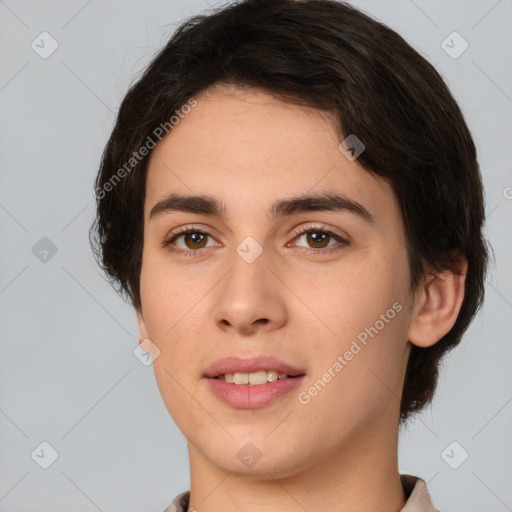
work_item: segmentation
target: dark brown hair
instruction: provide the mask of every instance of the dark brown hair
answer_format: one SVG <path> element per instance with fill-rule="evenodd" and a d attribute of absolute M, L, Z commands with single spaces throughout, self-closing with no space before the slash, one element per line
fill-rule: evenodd
<path fill-rule="evenodd" d="M 91 243 L 97 260 L 116 287 L 136 308 L 140 307 L 140 277 L 143 237 L 143 213 L 148 157 L 140 158 L 140 148 L 155 140 L 155 128 L 165 125 L 176 111 L 190 99 L 216 84 L 240 84 L 262 90 L 282 100 L 334 113 L 342 135 L 355 134 L 367 147 L 357 160 L 367 171 L 383 177 L 391 184 L 400 206 L 405 228 L 412 290 L 423 280 L 428 265 L 436 270 L 452 269 L 462 254 L 468 262 L 464 301 L 454 326 L 440 341 L 428 348 L 412 347 L 404 384 L 400 413 L 402 421 L 431 401 L 436 385 L 440 358 L 458 343 L 482 302 L 488 257 L 487 245 L 482 233 L 484 206 L 482 186 L 475 146 L 460 109 L 437 71 L 394 31 L 345 3 L 332 0 L 244 0 L 216 10 L 212 14 L 195 16 L 182 24 L 128 92 L 122 102 L 114 128 L 104 151 L 95 184 L 97 193 L 97 216 L 91 230 Z"/>

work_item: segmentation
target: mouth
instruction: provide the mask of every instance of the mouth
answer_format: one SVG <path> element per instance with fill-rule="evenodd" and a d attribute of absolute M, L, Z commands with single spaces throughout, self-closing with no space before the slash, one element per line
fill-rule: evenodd
<path fill-rule="evenodd" d="M 301 369 L 274 358 L 263 356 L 247 359 L 230 357 L 219 360 L 207 369 L 203 376 L 207 383 L 210 391 L 218 398 L 231 407 L 241 409 L 249 409 L 262 408 L 281 397 L 288 395 L 302 383 L 305 377 L 305 372 Z"/>

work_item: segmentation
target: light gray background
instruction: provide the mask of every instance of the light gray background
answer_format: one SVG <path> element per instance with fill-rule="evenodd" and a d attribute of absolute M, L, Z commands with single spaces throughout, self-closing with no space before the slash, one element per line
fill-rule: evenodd
<path fill-rule="evenodd" d="M 205 0 L 141 1 L 58 1 L 0 0 L 0 169 L 0 214 L 1 236 L 0 285 L 1 382 L 0 397 L 0 512 L 161 511 L 178 492 L 190 488 L 186 444 L 162 403 L 151 367 L 144 366 L 133 354 L 139 340 L 133 310 L 119 298 L 103 278 L 92 257 L 86 234 L 94 216 L 93 179 L 120 102 L 130 83 L 165 42 L 182 19 L 210 7 Z M 402 434 L 399 452 L 401 471 L 425 478 L 436 506 L 443 511 L 512 511 L 512 389 L 511 354 L 512 309 L 511 230 L 512 199 L 511 146 L 512 77 L 511 46 L 512 6 L 510 0 L 430 2 L 426 0 L 359 0 L 351 2 L 396 30 L 440 70 L 460 104 L 476 141 L 486 189 L 488 220 L 486 228 L 497 258 L 486 285 L 486 302 L 460 347 L 447 356 L 434 403 Z M 30 46 L 43 30 L 49 32 L 60 46 L 48 59 L 42 59 Z M 455 30 L 470 44 L 467 50 L 455 60 L 440 45 Z M 47 262 L 41 262 L 31 249 L 44 236 L 59 249 Z M 30 455 L 41 462 L 43 440 L 55 448 L 59 458 L 47 469 L 42 469 Z M 452 465 L 467 451 L 470 457 L 457 469 L 450 468 L 441 454 L 452 441 L 459 443 L 450 454 Z"/>

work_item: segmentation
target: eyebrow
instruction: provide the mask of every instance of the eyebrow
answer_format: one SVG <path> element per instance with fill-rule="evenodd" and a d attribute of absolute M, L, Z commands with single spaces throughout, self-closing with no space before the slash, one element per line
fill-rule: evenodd
<path fill-rule="evenodd" d="M 363 205 L 338 193 L 331 192 L 309 195 L 305 195 L 278 200 L 271 205 L 268 212 L 270 218 L 274 221 L 280 218 L 303 212 L 322 211 L 344 211 L 356 215 L 368 223 L 375 223 L 375 219 Z M 168 213 L 181 212 L 212 215 L 222 218 L 225 214 L 225 207 L 223 203 L 210 196 L 182 195 L 173 193 L 153 206 L 150 212 L 149 219 Z"/>

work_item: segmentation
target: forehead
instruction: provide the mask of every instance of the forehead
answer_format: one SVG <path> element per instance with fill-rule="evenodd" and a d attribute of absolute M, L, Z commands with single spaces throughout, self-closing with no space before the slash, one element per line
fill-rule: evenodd
<path fill-rule="evenodd" d="M 150 208 L 170 191 L 192 195 L 205 194 L 216 197 L 226 205 L 226 215 L 232 210 L 249 210 L 252 205 L 266 205 L 285 197 L 335 190 L 365 205 L 378 216 L 383 212 L 396 210 L 396 203 L 390 187 L 385 181 L 367 171 L 355 161 L 350 161 L 337 149 L 341 142 L 333 114 L 284 102 L 264 92 L 246 88 L 240 89 L 233 86 L 223 86 L 210 90 L 196 98 L 197 104 L 153 150 L 148 167 L 145 215 L 147 219 Z"/>

